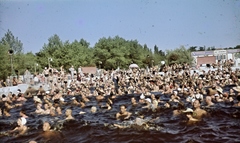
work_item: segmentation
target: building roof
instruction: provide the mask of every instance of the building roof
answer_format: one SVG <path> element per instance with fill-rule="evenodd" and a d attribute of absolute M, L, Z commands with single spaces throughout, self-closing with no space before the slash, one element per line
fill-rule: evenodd
<path fill-rule="evenodd" d="M 214 51 L 194 51 L 196 52 L 191 52 L 191 55 L 194 56 L 202 56 L 213 55 L 214 53 Z"/>
<path fill-rule="evenodd" d="M 214 51 L 220 51 L 220 50 L 215 50 L 211 51 L 197 51 L 191 52 L 191 55 L 194 56 L 203 56 L 214 55 Z M 226 53 L 236 53 L 240 52 L 240 49 L 229 49 L 224 51 L 226 51 Z M 221 52 L 222 51 L 223 51 L 222 49 Z"/>
<path fill-rule="evenodd" d="M 82 68 L 82 72 L 85 73 L 87 73 L 96 74 L 97 70 L 97 68 L 95 67 L 80 67 Z"/>

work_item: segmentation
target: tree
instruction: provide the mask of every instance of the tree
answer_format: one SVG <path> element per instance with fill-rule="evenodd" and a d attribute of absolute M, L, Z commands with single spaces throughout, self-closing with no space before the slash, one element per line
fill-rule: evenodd
<path fill-rule="evenodd" d="M 75 41 L 71 43 L 68 41 L 62 42 L 59 37 L 58 35 L 53 35 L 53 36 L 49 38 L 48 43 L 44 45 L 40 52 L 36 53 L 37 59 L 37 64 L 38 62 L 42 69 L 43 68 L 48 66 L 49 62 L 51 66 L 55 68 L 59 68 L 63 65 L 65 69 L 69 69 L 72 64 L 76 67 L 80 66 L 90 66 L 88 65 L 94 66 L 93 54 L 93 50 L 88 46 L 90 45 L 86 40 L 82 39 L 79 41 L 75 40 Z M 47 60 L 50 58 L 52 59 L 51 63 Z"/>
<path fill-rule="evenodd" d="M 238 45 L 233 49 L 240 49 L 240 45 Z"/>
<path fill-rule="evenodd" d="M 158 48 L 155 44 L 154 49 L 154 54 L 158 54 L 159 52 Z"/>
<path fill-rule="evenodd" d="M 205 46 L 203 47 L 199 47 L 199 51 L 205 51 Z"/>
<path fill-rule="evenodd" d="M 9 74 L 10 76 L 11 72 L 11 68 L 10 57 L 8 53 L 8 51 L 9 47 L 0 43 L 0 62 L 1 60 L 0 68 L 0 72 L 1 70 L 0 75 L 0 79 L 6 79 Z"/>
<path fill-rule="evenodd" d="M 89 43 L 85 40 L 84 39 L 80 39 L 79 44 L 83 46 L 84 47 L 89 48 L 90 43 Z"/>
<path fill-rule="evenodd" d="M 7 31 L 7 32 L 1 40 L 0 43 L 4 45 L 9 45 L 9 49 L 12 49 L 16 55 L 17 54 L 24 52 L 23 51 L 23 45 L 21 41 L 20 40 L 19 41 L 17 36 L 16 39 L 10 30 Z"/>
<path fill-rule="evenodd" d="M 177 63 L 187 63 L 191 64 L 193 60 L 192 56 L 191 58 L 191 54 L 190 50 L 188 50 L 183 46 L 179 46 L 181 47 L 174 50 L 167 50 L 167 54 L 166 57 L 167 55 L 168 64 Z"/>
<path fill-rule="evenodd" d="M 191 46 L 191 48 L 190 46 L 188 50 L 191 52 L 196 51 L 197 51 L 196 48 L 197 50 L 197 46 Z"/>
<path fill-rule="evenodd" d="M 23 54 L 23 45 L 19 39 L 17 38 L 19 37 L 15 37 L 9 29 L 6 34 L 2 38 L 0 42 L 1 47 L 1 51 L 4 56 L 2 56 L 2 60 L 0 61 L 6 61 L 6 63 L 1 63 L 5 70 L 2 71 L 2 77 L 4 77 L 4 78 L 11 75 L 14 75 L 14 72 L 16 68 L 19 64 L 19 62 L 21 54 Z M 10 52 L 11 50 L 11 54 L 8 54 L 9 50 Z M 23 68 L 22 66 L 21 68 Z M 6 55 L 8 56 L 5 56 Z M 8 71 L 5 71 L 6 70 Z"/>

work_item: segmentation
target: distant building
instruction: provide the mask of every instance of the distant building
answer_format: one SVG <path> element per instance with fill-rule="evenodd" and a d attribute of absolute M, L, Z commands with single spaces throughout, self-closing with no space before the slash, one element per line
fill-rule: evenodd
<path fill-rule="evenodd" d="M 82 73 L 87 74 L 96 74 L 97 72 L 97 67 L 82 67 Z"/>
<path fill-rule="evenodd" d="M 230 49 L 226 50 L 221 50 L 205 51 L 199 51 L 191 52 L 191 56 L 193 57 L 194 61 L 194 65 L 200 66 L 208 64 L 217 63 L 219 61 L 224 62 L 231 59 L 234 61 L 235 61 L 235 66 L 240 66 L 240 61 L 236 55 L 238 53 L 240 53 L 240 49 Z"/>

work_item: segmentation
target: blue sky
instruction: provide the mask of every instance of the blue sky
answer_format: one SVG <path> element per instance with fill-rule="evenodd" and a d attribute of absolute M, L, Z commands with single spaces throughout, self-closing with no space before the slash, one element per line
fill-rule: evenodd
<path fill-rule="evenodd" d="M 174 49 L 183 45 L 187 48 L 191 46 L 204 46 L 209 47 L 214 46 L 217 48 L 234 47 L 240 44 L 240 0 L 67 0 L 60 0 L 56 1 L 50 0 L 0 0 L 0 37 L 2 38 L 8 29 L 17 37 L 21 40 L 23 44 L 24 52 L 39 52 L 44 43 L 48 43 L 48 39 L 56 33 L 62 41 L 68 40 L 71 42 L 82 38 L 89 42 L 93 47 L 98 40 L 103 37 L 113 37 L 117 35 L 127 40 L 137 40 L 141 44 L 147 44 L 148 48 L 153 48 L 156 44 L 159 48 L 159 50 Z"/>

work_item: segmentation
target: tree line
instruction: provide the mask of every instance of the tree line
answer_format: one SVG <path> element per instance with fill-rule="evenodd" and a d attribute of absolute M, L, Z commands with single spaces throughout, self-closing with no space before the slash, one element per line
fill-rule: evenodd
<path fill-rule="evenodd" d="M 92 47 L 90 47 L 90 43 L 83 39 L 73 41 L 73 42 L 66 41 L 62 41 L 59 36 L 55 34 L 48 39 L 48 43 L 44 43 L 42 48 L 39 52 L 35 53 L 30 52 L 24 53 L 23 50 L 23 43 L 8 30 L 5 34 L 1 39 L 0 44 L 0 59 L 2 62 L 0 65 L 0 78 L 5 80 L 7 76 L 14 75 L 22 75 L 27 68 L 31 73 L 40 72 L 46 67 L 50 66 L 58 69 L 62 66 L 67 70 L 73 65 L 74 67 L 85 66 L 96 66 L 96 67 L 108 70 L 115 69 L 118 67 L 122 69 L 124 68 L 126 69 L 132 63 L 136 63 L 142 68 L 150 67 L 160 65 L 163 60 L 166 64 L 179 63 L 187 63 L 191 64 L 193 60 L 191 56 L 191 51 L 203 50 L 207 50 L 201 47 L 194 46 L 187 49 L 184 46 L 171 50 L 162 51 L 156 44 L 153 49 L 148 47 L 145 43 L 144 45 L 139 44 L 137 40 L 127 40 L 119 36 L 111 37 L 105 38 L 107 37 L 100 38 L 96 44 Z M 214 47 L 210 47 L 209 51 L 210 50 L 214 50 Z M 234 48 L 240 48 L 240 45 L 239 45 Z"/>

